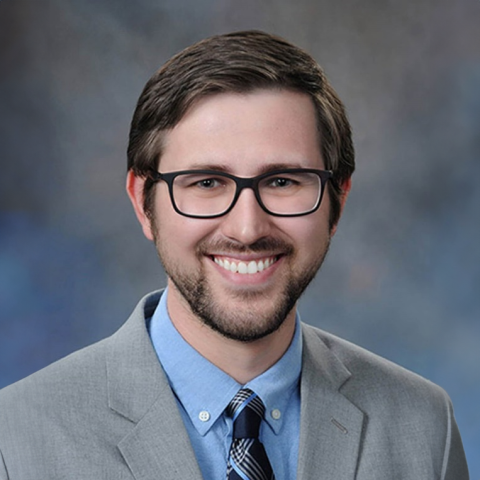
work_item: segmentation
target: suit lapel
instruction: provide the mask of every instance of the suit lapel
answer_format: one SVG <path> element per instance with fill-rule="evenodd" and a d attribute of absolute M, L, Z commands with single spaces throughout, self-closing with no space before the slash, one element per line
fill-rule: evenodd
<path fill-rule="evenodd" d="M 297 480 L 303 480 L 320 478 L 324 480 L 354 479 L 360 450 L 364 414 L 339 391 L 342 386 L 352 375 L 319 337 L 318 331 L 304 325 L 303 330 L 304 348 L 301 387 L 301 421 L 298 469 Z"/>
<path fill-rule="evenodd" d="M 176 401 L 151 343 L 145 324 L 145 318 L 151 317 L 160 297 L 161 293 L 157 292 L 142 300 L 123 327 L 112 337 L 107 356 L 108 399 L 110 408 L 131 422 L 127 433 L 117 446 L 135 478 L 139 480 L 157 480 L 164 477 L 170 480 L 190 479 L 194 480 L 202 478 L 189 438 L 180 415 Z"/>
<path fill-rule="evenodd" d="M 162 477 L 171 480 L 202 480 L 201 474 L 175 399 L 152 346 L 145 324 L 145 319 L 152 316 L 161 294 L 157 293 L 144 298 L 121 329 L 111 338 L 107 354 L 108 406 L 128 421 L 127 431 L 117 447 L 136 480 L 157 480 Z M 309 480 L 319 478 L 325 480 L 354 479 L 359 454 L 364 414 L 339 391 L 351 374 L 321 339 L 316 329 L 303 325 L 304 348 L 301 387 L 301 417 L 299 455 L 297 480 Z"/>
<path fill-rule="evenodd" d="M 171 394 L 162 394 L 143 418 L 125 438 L 120 442 L 118 446 L 126 462 L 137 480 L 158 480 L 164 478 L 170 480 L 201 479 L 202 477 L 187 433 L 185 429 L 176 404 Z"/>

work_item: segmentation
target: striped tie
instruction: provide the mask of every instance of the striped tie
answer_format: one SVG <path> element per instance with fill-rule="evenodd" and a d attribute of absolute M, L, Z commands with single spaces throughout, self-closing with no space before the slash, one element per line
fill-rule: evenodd
<path fill-rule="evenodd" d="M 262 401 L 254 392 L 249 389 L 241 389 L 236 395 L 227 407 L 226 411 L 229 416 L 233 418 L 233 435 L 227 467 L 227 480 L 274 480 L 275 478 L 269 461 L 263 445 L 258 438 L 259 432 L 260 424 L 264 416 L 265 407 Z"/>

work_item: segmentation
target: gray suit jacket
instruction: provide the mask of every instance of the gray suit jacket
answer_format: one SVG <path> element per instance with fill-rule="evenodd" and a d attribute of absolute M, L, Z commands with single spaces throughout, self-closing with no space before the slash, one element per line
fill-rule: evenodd
<path fill-rule="evenodd" d="M 161 293 L 157 292 L 144 298 L 121 329 L 109 338 L 80 351 L 9 387 L 0 392 L 0 480 L 161 480 L 191 480 L 202 478 L 174 397 L 151 344 L 144 321 L 152 315 Z M 303 324 L 304 353 L 301 383 L 301 428 L 297 479 L 355 480 L 465 480 L 469 478 L 461 441 L 448 396 L 443 390 L 422 378 L 343 340 Z"/>

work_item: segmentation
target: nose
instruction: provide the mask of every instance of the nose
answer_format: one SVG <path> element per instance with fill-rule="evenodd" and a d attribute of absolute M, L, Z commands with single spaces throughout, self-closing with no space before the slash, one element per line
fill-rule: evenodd
<path fill-rule="evenodd" d="M 252 189 L 246 188 L 242 190 L 236 203 L 231 211 L 222 218 L 222 222 L 220 228 L 222 233 L 231 240 L 246 245 L 252 244 L 256 241 L 269 235 L 271 230 L 272 216 L 265 212 L 259 204 Z"/>

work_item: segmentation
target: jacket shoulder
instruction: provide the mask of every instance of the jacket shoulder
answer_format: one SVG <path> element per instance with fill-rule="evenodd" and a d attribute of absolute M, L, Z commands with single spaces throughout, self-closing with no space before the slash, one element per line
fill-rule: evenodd
<path fill-rule="evenodd" d="M 423 405 L 435 403 L 443 410 L 449 399 L 445 391 L 439 386 L 419 375 L 393 362 L 348 341 L 314 327 L 306 325 L 304 327 L 305 335 L 311 339 L 315 338 L 324 344 L 330 353 L 345 367 L 348 372 L 347 379 L 340 390 L 362 404 L 368 405 L 369 401 L 375 404 L 380 401 L 384 404 L 390 402 L 397 408 L 402 408 L 402 406 Z"/>
<path fill-rule="evenodd" d="M 106 366 L 108 352 L 115 343 L 120 345 L 120 351 L 127 351 L 132 336 L 147 336 L 145 325 L 145 319 L 152 315 L 162 292 L 158 291 L 145 296 L 139 303 L 128 320 L 121 326 L 119 330 L 109 337 L 75 352 L 55 362 L 33 374 L 11 385 L 0 390 L 0 420 L 3 420 L 2 415 L 7 405 L 18 410 L 28 401 L 30 407 L 45 400 L 45 395 L 50 398 L 49 405 L 54 400 L 63 400 L 69 396 L 80 404 L 82 394 L 90 394 L 94 391 L 97 398 L 105 388 L 107 375 Z"/>
<path fill-rule="evenodd" d="M 399 470 L 403 472 L 402 478 L 427 478 L 426 474 L 422 477 L 418 472 L 429 472 L 428 478 L 440 478 L 444 480 L 468 480 L 468 470 L 461 440 L 449 396 L 441 387 L 415 373 L 352 343 L 313 327 L 304 325 L 303 329 L 305 344 L 304 352 L 309 358 L 307 363 L 310 376 L 322 377 L 316 384 L 322 386 L 314 394 L 314 401 L 322 402 L 322 388 L 330 392 L 337 391 L 363 414 L 362 445 L 362 454 L 358 469 L 358 478 L 400 478 Z M 381 476 L 374 476 L 371 472 L 382 472 Z"/>
<path fill-rule="evenodd" d="M 105 387 L 105 351 L 110 339 L 106 339 L 75 352 L 57 361 L 37 372 L 15 383 L 0 390 L 0 424 L 5 431 L 5 425 L 14 421 L 26 421 L 31 414 L 39 410 L 45 413 L 50 409 L 59 413 L 57 409 L 59 405 L 68 406 L 66 405 L 80 404 L 88 392 L 95 391 L 98 397 Z"/>

